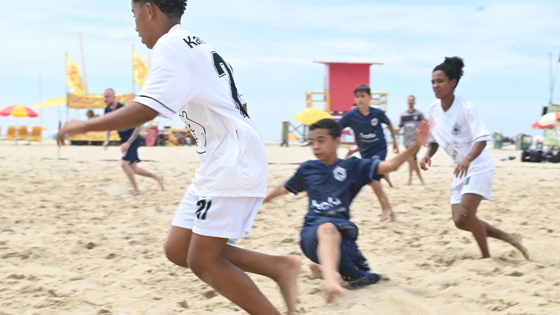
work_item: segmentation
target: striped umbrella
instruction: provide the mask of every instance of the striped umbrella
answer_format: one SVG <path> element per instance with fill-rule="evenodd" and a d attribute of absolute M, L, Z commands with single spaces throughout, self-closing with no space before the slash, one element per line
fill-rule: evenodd
<path fill-rule="evenodd" d="M 548 129 L 560 126 L 560 112 L 555 112 L 553 113 L 549 113 L 544 115 L 537 120 L 532 126 L 533 129 Z"/>
<path fill-rule="evenodd" d="M 18 118 L 29 117 L 33 118 L 38 117 L 38 115 L 35 111 L 28 107 L 21 105 L 14 105 L 3 108 L 0 112 L 0 116 L 12 116 Z"/>

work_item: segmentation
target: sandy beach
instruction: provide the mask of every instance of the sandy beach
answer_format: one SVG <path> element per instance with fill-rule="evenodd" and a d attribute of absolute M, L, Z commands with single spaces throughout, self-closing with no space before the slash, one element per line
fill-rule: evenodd
<path fill-rule="evenodd" d="M 88 315 L 240 314 L 244 312 L 214 291 L 189 271 L 173 265 L 163 255 L 163 245 L 172 216 L 199 163 L 194 147 L 141 147 L 139 153 L 145 167 L 165 176 L 166 191 L 159 191 L 155 180 L 138 178 L 142 195 L 133 195 L 127 179 L 119 166 L 120 152 L 116 146 L 105 151 L 100 147 L 64 147 L 58 160 L 57 147 L 51 142 L 29 145 L 0 142 L 0 315 Z M 366 186 L 357 197 L 352 208 L 353 220 L 361 228 L 358 243 L 373 270 L 384 275 L 384 281 L 361 290 L 348 292 L 334 304 L 327 305 L 322 296 L 320 280 L 312 279 L 305 257 L 299 280 L 300 314 L 468 315 L 483 314 L 518 315 L 560 315 L 560 223 L 559 201 L 560 165 L 519 162 L 520 151 L 491 150 L 497 167 L 492 200 L 481 204 L 479 217 L 507 231 L 521 233 L 532 258 L 528 261 L 510 245 L 491 239 L 489 245 L 493 259 L 479 260 L 480 252 L 471 234 L 455 228 L 451 219 L 449 200 L 452 171 L 450 159 L 441 151 L 434 157 L 432 170 L 424 174 L 427 185 L 406 186 L 409 166 L 405 165 L 391 175 L 395 188 L 384 187 L 398 219 L 393 223 L 379 223 L 380 207 L 370 188 Z M 241 247 L 277 255 L 294 254 L 303 256 L 299 247 L 299 231 L 306 209 L 306 194 L 282 196 L 261 208 L 251 233 L 239 243 Z M 267 143 L 270 165 L 269 190 L 290 177 L 301 162 L 314 158 L 309 148 L 296 145 L 280 148 L 277 143 Z M 282 298 L 272 280 L 257 276 L 252 277 L 268 298 L 280 309 L 284 309 Z M 515 155 L 514 161 L 500 161 L 499 157 Z"/>

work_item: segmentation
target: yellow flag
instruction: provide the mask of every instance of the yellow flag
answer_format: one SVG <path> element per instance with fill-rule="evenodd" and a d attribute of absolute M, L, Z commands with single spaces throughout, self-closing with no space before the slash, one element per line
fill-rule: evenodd
<path fill-rule="evenodd" d="M 77 95 L 83 95 L 87 93 L 84 86 L 80 75 L 79 70 L 75 62 L 71 59 L 69 55 L 66 55 L 66 61 L 67 81 L 67 85 L 71 88 L 73 93 Z"/>
<path fill-rule="evenodd" d="M 133 82 L 137 84 L 141 88 L 142 88 L 147 77 L 149 70 L 149 69 L 139 54 L 134 49 L 133 51 Z"/>

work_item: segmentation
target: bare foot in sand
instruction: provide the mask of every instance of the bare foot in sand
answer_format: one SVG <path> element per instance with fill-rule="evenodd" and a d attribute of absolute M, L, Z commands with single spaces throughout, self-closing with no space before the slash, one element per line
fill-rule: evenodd
<path fill-rule="evenodd" d="M 313 262 L 311 262 L 309 266 L 310 269 L 313 277 L 316 279 L 322 279 L 322 276 L 321 269 L 320 265 Z"/>
<path fill-rule="evenodd" d="M 166 190 L 164 189 L 163 176 L 154 174 L 151 176 L 157 181 L 160 186 L 162 191 Z"/>
<path fill-rule="evenodd" d="M 344 291 L 341 285 L 335 281 L 333 282 L 329 282 L 325 281 L 323 285 L 324 292 L 327 303 L 332 303 L 335 299 L 337 297 L 344 295 Z"/>
<path fill-rule="evenodd" d="M 410 179 L 407 183 L 406 185 L 409 186 L 413 185 L 412 184 L 412 180 Z"/>
<path fill-rule="evenodd" d="M 382 222 L 388 220 L 388 222 L 392 222 L 395 220 L 395 216 L 394 212 L 390 209 L 383 209 L 380 221 Z"/>
<path fill-rule="evenodd" d="M 522 238 L 520 234 L 518 233 L 511 233 L 510 236 L 511 236 L 511 240 L 508 242 L 520 251 L 527 260 L 531 259 L 530 258 L 529 253 L 527 249 L 522 243 Z"/>
<path fill-rule="evenodd" d="M 298 291 L 297 286 L 297 279 L 301 266 L 301 260 L 300 256 L 291 255 L 293 256 L 286 256 L 282 268 L 283 272 L 280 278 L 274 279 L 278 284 L 288 309 L 288 315 L 296 314 L 296 308 Z"/>
<path fill-rule="evenodd" d="M 314 278 L 319 279 L 323 279 L 321 266 L 320 265 L 313 262 L 311 262 L 309 266 L 310 269 Z M 337 279 L 341 285 L 345 283 L 345 282 L 339 272 L 336 272 L 336 275 Z"/>

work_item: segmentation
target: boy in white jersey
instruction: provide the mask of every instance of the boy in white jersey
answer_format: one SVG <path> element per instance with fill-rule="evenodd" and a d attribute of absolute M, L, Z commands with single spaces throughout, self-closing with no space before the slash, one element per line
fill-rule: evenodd
<path fill-rule="evenodd" d="M 165 247 L 166 254 L 169 260 L 178 265 L 192 270 L 198 277 L 224 296 L 251 314 L 280 314 L 243 271 L 264 275 L 276 281 L 279 285 L 290 314 L 295 312 L 297 289 L 297 276 L 301 264 L 299 256 L 272 256 L 246 250 L 229 245 L 247 234 L 251 229 L 253 220 L 266 194 L 267 178 L 267 158 L 263 143 L 247 113 L 246 102 L 237 89 L 231 66 L 216 52 L 200 38 L 180 26 L 181 17 L 186 7 L 186 0 L 132 0 L 132 11 L 135 17 L 136 28 L 144 44 L 153 51 L 151 70 L 141 92 L 130 105 L 102 117 L 85 121 L 71 121 L 59 130 L 58 143 L 63 144 L 64 134 L 75 134 L 88 131 L 119 130 L 137 126 L 153 119 L 158 115 L 169 118 L 179 115 L 191 131 L 196 140 L 201 163 L 175 214 Z"/>
<path fill-rule="evenodd" d="M 428 108 L 428 116 L 432 121 L 428 149 L 424 158 L 420 162 L 420 167 L 426 171 L 431 164 L 431 159 L 440 145 L 452 157 L 454 164 L 454 177 L 451 193 L 451 201 L 453 220 L 457 228 L 471 232 L 479 245 L 483 258 L 491 257 L 485 237 L 489 236 L 509 243 L 521 251 L 525 258 L 529 260 L 529 254 L 526 248 L 522 245 L 521 236 L 517 233 L 507 233 L 477 218 L 476 213 L 481 200 L 490 200 L 493 181 L 494 165 L 490 153 L 486 148 L 487 141 L 491 139 L 490 135 L 473 105 L 462 97 L 454 95 L 454 91 L 463 73 L 463 61 L 460 57 L 446 58 L 444 62 L 435 68 L 432 75 L 432 85 L 435 95 L 438 99 Z"/>

